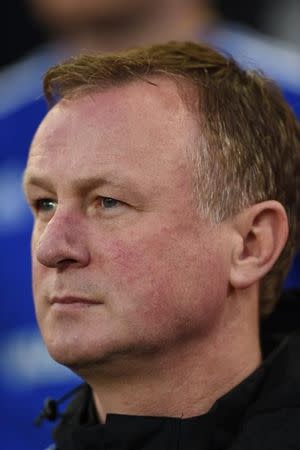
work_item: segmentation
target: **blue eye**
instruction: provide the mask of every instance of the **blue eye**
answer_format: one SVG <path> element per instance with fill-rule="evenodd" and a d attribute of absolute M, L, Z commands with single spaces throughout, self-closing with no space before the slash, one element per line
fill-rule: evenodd
<path fill-rule="evenodd" d="M 40 199 L 38 199 L 35 201 L 35 205 L 34 205 L 36 210 L 42 212 L 48 212 L 53 210 L 56 206 L 56 202 L 50 199 L 44 198 Z"/>
<path fill-rule="evenodd" d="M 102 206 L 107 209 L 108 208 L 113 208 L 119 205 L 120 203 L 119 201 L 113 198 L 107 197 L 102 197 L 101 202 Z"/>

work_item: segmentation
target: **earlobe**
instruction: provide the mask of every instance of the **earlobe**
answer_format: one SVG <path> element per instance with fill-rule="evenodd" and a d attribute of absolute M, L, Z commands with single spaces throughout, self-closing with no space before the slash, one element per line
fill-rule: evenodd
<path fill-rule="evenodd" d="M 276 201 L 271 200 L 256 204 L 239 213 L 233 220 L 236 233 L 236 238 L 233 246 L 230 275 L 230 282 L 233 288 L 238 289 L 242 289 L 247 288 L 260 280 L 269 272 L 276 261 L 284 247 L 288 236 L 288 221 L 286 213 L 282 205 Z"/>

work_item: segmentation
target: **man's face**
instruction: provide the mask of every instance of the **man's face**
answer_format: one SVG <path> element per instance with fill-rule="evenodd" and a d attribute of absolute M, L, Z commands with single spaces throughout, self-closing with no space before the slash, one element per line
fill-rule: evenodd
<path fill-rule="evenodd" d="M 62 101 L 51 110 L 41 125 L 34 139 L 28 161 L 25 180 L 25 189 L 29 202 L 34 205 L 35 222 L 32 239 L 33 288 L 37 318 L 45 341 L 51 355 L 61 363 L 72 366 L 81 366 L 106 360 L 118 355 L 137 355 L 153 352 L 164 352 L 206 335 L 220 317 L 226 295 L 228 274 L 228 254 L 225 225 L 213 225 L 199 216 L 193 204 L 191 166 L 185 150 L 196 141 L 198 132 L 196 120 L 183 104 L 173 82 L 161 79 L 156 87 L 141 81 L 70 101 Z"/>

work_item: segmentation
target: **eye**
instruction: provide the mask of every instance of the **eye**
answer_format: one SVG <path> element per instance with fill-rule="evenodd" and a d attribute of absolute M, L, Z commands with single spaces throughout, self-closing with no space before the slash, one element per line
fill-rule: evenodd
<path fill-rule="evenodd" d="M 120 205 L 122 202 L 113 198 L 107 197 L 101 197 L 101 206 L 106 209 L 110 209 Z"/>
<path fill-rule="evenodd" d="M 56 206 L 56 202 L 54 200 L 47 198 L 39 198 L 41 199 L 37 199 L 34 203 L 34 209 L 38 212 L 50 212 L 54 210 Z"/>

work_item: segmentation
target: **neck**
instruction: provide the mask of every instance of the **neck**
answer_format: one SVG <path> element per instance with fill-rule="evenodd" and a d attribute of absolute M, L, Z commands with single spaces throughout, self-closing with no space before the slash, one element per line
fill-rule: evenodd
<path fill-rule="evenodd" d="M 106 414 L 111 413 L 138 415 L 177 417 L 191 417 L 206 413 L 219 398 L 236 386 L 255 370 L 261 362 L 261 353 L 259 339 L 257 312 L 249 302 L 249 309 L 245 308 L 241 311 L 233 311 L 225 313 L 212 333 L 198 340 L 185 345 L 177 344 L 176 348 L 172 349 L 166 353 L 148 356 L 148 360 L 128 362 L 126 358 L 118 367 L 123 367 L 123 371 L 100 372 L 91 374 L 81 374 L 91 386 L 94 394 L 94 398 L 100 421 L 105 422 Z"/>
<path fill-rule="evenodd" d="M 216 19 L 215 14 L 208 6 L 205 2 L 196 2 L 192 0 L 184 2 L 176 0 L 153 0 L 153 2 L 147 2 L 135 11 L 129 11 L 122 13 L 117 17 L 103 17 L 96 20 L 92 27 L 88 22 L 86 27 L 74 27 L 74 30 L 70 30 L 69 40 L 75 48 L 90 50 L 113 51 L 142 45 L 146 45 L 173 40 L 196 40 L 200 31 L 210 26 L 212 22 Z"/>

